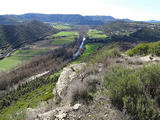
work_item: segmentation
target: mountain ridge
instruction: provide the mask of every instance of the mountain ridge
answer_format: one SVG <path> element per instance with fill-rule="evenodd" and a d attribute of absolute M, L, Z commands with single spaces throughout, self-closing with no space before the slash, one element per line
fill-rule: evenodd
<path fill-rule="evenodd" d="M 18 24 L 24 21 L 28 21 L 37 20 L 43 22 L 51 22 L 51 23 L 55 22 L 66 23 L 78 25 L 104 25 L 102 24 L 113 22 L 118 20 L 130 22 L 134 22 L 132 21 L 138 22 L 138 21 L 127 19 L 129 18 L 122 19 L 116 18 L 112 16 L 98 15 L 90 15 L 72 14 L 51 14 L 33 13 L 27 13 L 18 15 L 12 14 L 0 15 L 0 24 Z M 154 23 L 160 23 L 160 21 L 156 20 L 151 20 L 149 21 L 143 21 L 141 22 Z"/>

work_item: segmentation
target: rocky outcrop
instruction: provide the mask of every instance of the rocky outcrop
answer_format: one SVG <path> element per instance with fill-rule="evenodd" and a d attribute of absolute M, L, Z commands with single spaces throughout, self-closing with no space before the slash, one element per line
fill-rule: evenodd
<path fill-rule="evenodd" d="M 55 88 L 53 92 L 56 97 L 56 99 L 55 99 L 51 102 L 46 103 L 40 107 L 35 109 L 28 108 L 27 111 L 27 115 L 30 116 L 34 116 L 32 117 L 28 117 L 28 119 L 26 120 L 90 120 L 88 119 L 95 120 L 105 119 L 110 120 L 122 120 L 122 113 L 115 109 L 112 105 L 110 99 L 106 96 L 103 95 L 101 91 L 101 81 L 103 77 L 100 73 L 103 73 L 103 64 L 96 64 L 88 66 L 86 63 L 82 63 L 78 64 L 73 64 L 69 66 L 64 68 L 58 80 Z M 94 91 L 94 90 L 98 91 L 97 95 L 94 98 L 90 99 L 90 95 L 89 93 Z M 80 101 L 81 99 L 87 102 L 87 104 Z M 60 102 L 60 105 L 55 103 Z M 89 98 L 89 102 L 88 102 L 88 98 Z M 39 110 L 42 109 L 42 111 Z M 48 107 L 51 106 L 53 107 Z"/>
<path fill-rule="evenodd" d="M 154 55 L 142 56 L 133 56 L 131 57 L 124 54 L 120 55 L 123 57 L 116 60 L 117 63 L 125 63 L 126 65 L 126 63 L 130 65 L 127 67 L 131 67 L 134 68 L 132 67 L 136 68 L 137 66 L 142 67 L 144 65 L 151 65 L 147 63 L 155 63 L 155 64 L 160 62 L 160 57 Z M 133 65 L 135 66 L 130 66 Z"/>
<path fill-rule="evenodd" d="M 63 70 L 59 78 L 57 84 L 56 82 L 56 86 L 54 90 L 53 91 L 53 95 L 54 93 L 56 100 L 57 98 L 57 101 L 65 99 L 63 100 L 65 100 L 69 86 L 74 80 L 78 79 L 79 75 L 78 73 L 80 73 L 82 69 L 85 69 L 86 65 L 86 63 L 81 63 L 79 64 L 73 64 L 68 67 L 63 68 Z"/>
<path fill-rule="evenodd" d="M 38 120 L 62 120 L 66 119 L 69 113 L 69 112 L 77 110 L 80 108 L 81 104 L 76 104 L 73 106 L 67 106 L 59 107 L 55 109 L 45 113 L 41 114 L 40 113 L 37 117 Z"/>

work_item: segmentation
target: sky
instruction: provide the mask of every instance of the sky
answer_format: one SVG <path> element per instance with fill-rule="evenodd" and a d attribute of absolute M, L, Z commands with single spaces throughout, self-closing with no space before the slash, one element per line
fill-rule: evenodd
<path fill-rule="evenodd" d="M 142 21 L 153 20 L 160 20 L 160 0 L 0 0 L 0 14 L 15 14 L 34 13 L 57 14 L 72 14 L 91 15 L 101 15 L 112 16 L 116 18 L 128 18 L 134 20 Z"/>

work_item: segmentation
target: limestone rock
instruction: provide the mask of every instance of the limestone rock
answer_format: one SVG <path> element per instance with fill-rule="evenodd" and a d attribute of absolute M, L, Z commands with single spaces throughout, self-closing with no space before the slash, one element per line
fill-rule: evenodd
<path fill-rule="evenodd" d="M 61 98 L 65 99 L 65 95 L 66 97 L 68 87 L 71 82 L 76 79 L 77 75 L 77 73 L 83 69 L 86 65 L 86 63 L 82 63 L 78 64 L 73 64 L 68 67 L 63 68 L 63 71 L 60 76 L 57 83 L 56 82 L 56 86 L 53 92 L 53 93 L 58 100 L 58 98 L 63 99 Z"/>
<path fill-rule="evenodd" d="M 82 104 L 76 104 L 73 106 L 73 110 L 78 110 L 81 105 Z"/>

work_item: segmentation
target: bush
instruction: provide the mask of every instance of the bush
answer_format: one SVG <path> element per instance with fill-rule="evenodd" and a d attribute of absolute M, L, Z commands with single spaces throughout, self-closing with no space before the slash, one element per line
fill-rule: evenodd
<path fill-rule="evenodd" d="M 159 42 L 147 43 L 141 43 L 139 44 L 134 48 L 127 51 L 126 54 L 130 56 L 139 55 L 144 55 L 153 54 L 159 56 L 160 56 L 160 40 Z"/>
<path fill-rule="evenodd" d="M 136 55 L 146 55 L 150 52 L 148 52 L 149 48 L 149 45 L 145 43 L 141 43 L 139 44 L 135 47 L 136 48 L 131 49 L 126 52 L 127 54 L 127 55 L 131 56 Z"/>
<path fill-rule="evenodd" d="M 89 96 L 87 86 L 88 85 L 79 80 L 77 80 L 75 81 L 70 85 L 69 93 L 68 97 L 69 95 L 69 101 L 71 104 L 75 104 L 73 103 L 78 102 L 87 103 Z"/>
<path fill-rule="evenodd" d="M 125 109 L 132 117 L 133 115 L 133 119 L 140 120 L 156 120 L 160 119 L 159 115 L 158 114 L 158 110 L 157 104 L 159 104 L 158 101 L 160 97 L 160 93 L 159 89 L 160 85 L 160 73 L 159 75 L 160 69 L 160 65 L 156 66 L 157 65 L 153 65 L 153 66 L 141 68 L 140 70 L 126 68 L 122 66 L 117 66 L 112 69 L 105 77 L 104 80 L 104 84 L 105 86 L 108 90 L 108 95 L 110 96 L 112 100 L 114 105 L 116 105 L 119 109 L 123 110 Z"/>

